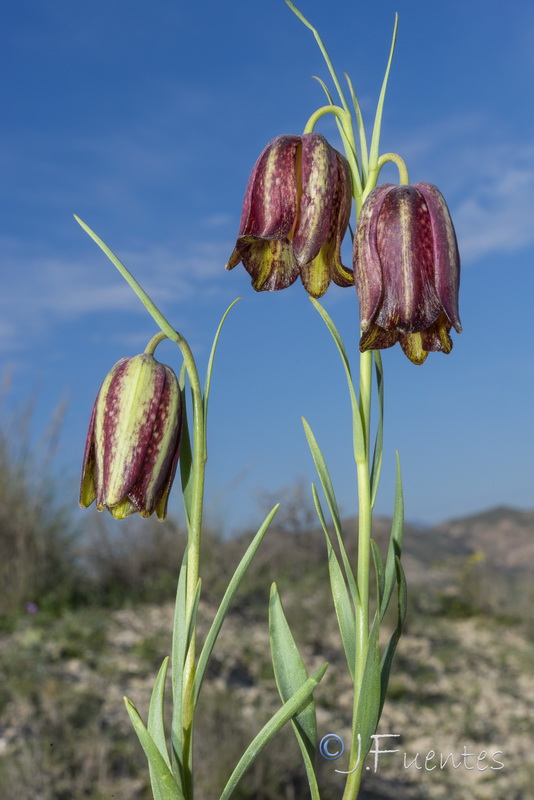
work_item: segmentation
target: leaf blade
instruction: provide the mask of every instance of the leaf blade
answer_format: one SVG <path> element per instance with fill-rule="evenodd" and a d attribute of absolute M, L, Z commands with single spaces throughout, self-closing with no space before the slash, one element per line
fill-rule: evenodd
<path fill-rule="evenodd" d="M 241 758 L 231 775 L 223 791 L 220 796 L 220 800 L 228 800 L 243 775 L 263 748 L 278 732 L 300 709 L 306 702 L 322 678 L 329 665 L 325 664 L 311 676 L 295 695 L 282 706 L 265 725 L 253 740 Z"/>
<path fill-rule="evenodd" d="M 272 584 L 269 606 L 269 627 L 272 658 L 275 678 L 282 702 L 286 702 L 308 679 L 307 672 L 286 618 L 276 584 Z M 307 704 L 291 720 L 303 759 L 310 789 L 312 800 L 320 800 L 314 766 L 317 747 L 317 730 L 315 705 L 312 694 Z"/>
<path fill-rule="evenodd" d="M 194 702 L 197 702 L 209 659 L 225 617 L 247 569 L 265 534 L 271 522 L 279 507 L 278 503 L 267 516 L 244 554 L 229 583 L 211 626 L 203 646 L 198 662 L 195 674 L 194 697 Z"/>
<path fill-rule="evenodd" d="M 146 728 L 136 708 L 126 696 L 124 699 L 127 711 L 133 726 L 149 763 L 151 770 L 151 777 L 154 781 L 153 786 L 157 787 L 154 793 L 157 797 L 157 800 L 185 800 L 184 794 L 177 784 L 171 772 L 159 750 Z"/>
<path fill-rule="evenodd" d="M 168 767 L 171 768 L 171 764 L 167 749 L 164 722 L 164 702 L 165 684 L 169 661 L 169 657 L 166 657 L 163 661 L 157 676 L 151 695 L 147 723 L 147 729 Z"/>

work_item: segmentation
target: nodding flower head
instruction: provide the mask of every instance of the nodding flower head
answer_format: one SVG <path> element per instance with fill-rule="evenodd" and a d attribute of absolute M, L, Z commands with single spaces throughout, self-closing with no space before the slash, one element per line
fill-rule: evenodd
<path fill-rule="evenodd" d="M 324 294 L 331 280 L 340 286 L 353 285 L 353 274 L 341 264 L 340 246 L 348 225 L 351 205 L 351 181 L 348 163 L 340 153 L 333 149 L 321 134 L 310 133 L 302 135 L 281 135 L 271 141 L 257 160 L 249 179 L 244 200 L 239 232 L 235 248 L 225 268 L 231 269 L 241 262 L 252 277 L 252 286 L 257 291 L 271 291 L 286 288 L 300 276 L 307 292 L 316 299 Z"/>
<path fill-rule="evenodd" d="M 81 508 L 87 508 L 95 499 L 98 510 L 108 509 L 113 516 L 120 519 L 137 512 L 147 518 L 155 511 L 159 519 L 165 518 L 168 497 L 178 462 L 182 420 L 182 404 L 180 388 L 175 374 L 171 368 L 159 362 L 151 355 L 145 353 L 131 358 L 124 358 L 117 362 L 104 380 L 93 408 L 83 462 L 80 501 Z"/>
<path fill-rule="evenodd" d="M 458 309 L 460 262 L 454 227 L 444 198 L 436 187 L 426 182 L 410 185 L 380 185 L 370 193 L 361 210 L 354 241 L 354 277 L 360 305 L 361 351 L 387 348 L 399 341 L 406 355 L 414 364 L 422 364 L 430 351 L 451 352 L 452 343 L 449 333 L 453 326 L 458 333 L 462 331 Z"/>

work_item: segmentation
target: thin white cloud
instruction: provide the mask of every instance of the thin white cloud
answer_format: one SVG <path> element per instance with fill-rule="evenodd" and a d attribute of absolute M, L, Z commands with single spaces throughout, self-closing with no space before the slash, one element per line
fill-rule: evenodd
<path fill-rule="evenodd" d="M 534 148 L 527 147 L 523 148 L 501 147 L 492 152 L 487 152 L 472 186 L 466 186 L 466 198 L 456 206 L 455 213 L 456 223 L 464 261 L 473 261 L 494 253 L 510 253 L 534 244 L 534 227 L 532 223 L 532 210 L 534 206 Z"/>
<path fill-rule="evenodd" d="M 96 248 L 92 257 L 85 256 L 83 260 L 62 255 L 57 257 L 43 257 L 27 251 L 25 245 L 11 241 L 3 243 L 5 275 L 3 292 L 0 298 L 0 350 L 7 352 L 26 347 L 37 335 L 44 335 L 55 324 L 104 311 L 119 313 L 146 313 L 133 292 L 114 268 Z M 229 249 L 226 243 L 187 243 L 179 245 L 151 245 L 120 253 L 120 257 L 163 311 L 172 307 L 174 311 L 195 299 L 195 303 L 203 303 L 224 292 L 224 265 Z"/>

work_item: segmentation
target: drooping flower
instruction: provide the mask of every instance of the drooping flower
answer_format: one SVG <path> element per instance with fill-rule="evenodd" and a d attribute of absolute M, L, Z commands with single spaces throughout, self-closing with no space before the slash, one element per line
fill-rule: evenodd
<path fill-rule="evenodd" d="M 459 334 L 462 330 L 458 309 L 460 262 L 455 231 L 445 200 L 437 188 L 429 183 L 418 183 L 411 185 L 381 184 L 369 194 L 361 210 L 354 241 L 354 277 L 360 305 L 361 351 L 387 348 L 399 341 L 406 355 L 414 364 L 422 364 L 430 351 L 451 352 L 452 343 L 449 333 L 452 326 Z"/>
<path fill-rule="evenodd" d="M 347 161 L 318 132 L 301 135 L 281 135 L 272 140 L 265 148 L 254 166 L 247 185 L 238 236 L 234 250 L 226 266 L 228 271 L 241 262 L 252 277 L 252 286 L 257 291 L 271 291 L 286 288 L 300 276 L 307 292 L 317 298 L 324 294 L 331 280 L 343 287 L 354 284 L 352 272 L 342 265 L 340 247 L 348 225 L 351 205 L 351 179 Z"/>
<path fill-rule="evenodd" d="M 87 508 L 96 498 L 97 510 L 108 509 L 113 516 L 120 519 L 137 512 L 146 518 L 155 511 L 159 519 L 165 518 L 168 497 L 178 462 L 182 420 L 182 403 L 179 385 L 175 374 L 171 368 L 159 362 L 151 355 L 145 353 L 131 358 L 124 358 L 117 362 L 105 378 L 93 407 L 83 462 L 80 501 L 81 508 Z"/>

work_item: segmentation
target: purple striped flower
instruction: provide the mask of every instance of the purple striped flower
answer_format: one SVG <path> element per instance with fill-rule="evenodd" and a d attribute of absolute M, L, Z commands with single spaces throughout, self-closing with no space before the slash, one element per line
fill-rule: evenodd
<path fill-rule="evenodd" d="M 175 374 L 171 368 L 156 361 L 152 355 L 143 354 L 130 358 L 124 358 L 117 362 L 104 380 L 93 408 L 84 455 L 79 503 L 85 509 L 95 500 L 98 511 L 107 508 L 113 516 L 120 519 L 137 512 L 146 518 L 155 511 L 159 519 L 165 518 L 169 492 L 175 475 L 178 460 L 182 421 L 182 403 L 179 385 Z"/>
<path fill-rule="evenodd" d="M 361 329 L 360 350 L 385 349 L 399 341 L 404 352 L 413 363 L 422 364 L 430 351 L 450 352 L 453 344 L 449 335 L 452 326 L 459 334 L 462 330 L 458 309 L 460 262 L 454 227 L 444 198 L 436 187 L 426 182 L 410 185 L 385 184 L 377 187 L 368 196 L 361 211 L 354 241 L 354 277 L 359 299 Z"/>
<path fill-rule="evenodd" d="M 344 157 L 332 147 L 320 133 L 310 133 L 302 135 L 281 135 L 272 140 L 266 147 L 255 164 L 247 185 L 237 243 L 225 269 L 231 269 L 241 262 L 252 277 L 252 286 L 257 291 L 271 291 L 286 288 L 300 276 L 307 292 L 315 298 L 325 293 L 331 280 L 342 287 L 354 284 L 352 272 L 341 264 L 340 246 L 348 225 L 351 205 L 351 181 L 349 167 Z"/>

